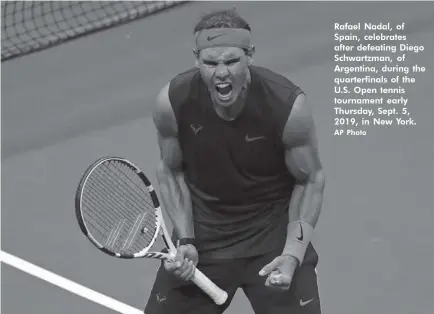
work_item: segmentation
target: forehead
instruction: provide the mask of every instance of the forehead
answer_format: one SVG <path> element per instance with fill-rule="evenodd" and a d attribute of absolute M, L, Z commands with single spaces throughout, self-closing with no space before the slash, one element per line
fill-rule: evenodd
<path fill-rule="evenodd" d="M 211 48 L 207 48 L 200 51 L 199 56 L 199 57 L 203 59 L 222 60 L 226 60 L 230 58 L 239 58 L 245 55 L 245 51 L 241 48 L 235 47 L 213 47 Z"/>

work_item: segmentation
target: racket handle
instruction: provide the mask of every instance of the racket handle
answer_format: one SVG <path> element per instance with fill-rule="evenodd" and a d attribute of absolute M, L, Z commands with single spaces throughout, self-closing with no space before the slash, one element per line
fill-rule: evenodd
<path fill-rule="evenodd" d="M 206 293 L 210 296 L 217 305 L 221 305 L 225 303 L 228 297 L 227 292 L 221 289 L 206 276 L 198 269 L 196 267 L 194 276 L 192 279 L 193 282 Z"/>

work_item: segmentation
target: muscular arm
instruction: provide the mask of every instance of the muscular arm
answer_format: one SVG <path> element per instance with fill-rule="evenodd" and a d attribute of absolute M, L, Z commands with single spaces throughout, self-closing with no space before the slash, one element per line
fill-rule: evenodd
<path fill-rule="evenodd" d="M 177 122 L 168 95 L 169 83 L 161 90 L 157 98 L 157 104 L 153 112 L 153 118 L 157 131 L 159 148 L 160 146 L 161 158 L 157 170 L 157 178 L 160 188 L 160 193 L 163 207 L 171 220 L 178 238 L 194 238 L 194 229 L 190 193 L 184 179 L 184 174 L 181 167 L 182 163 L 182 154 L 178 139 Z"/>
<path fill-rule="evenodd" d="M 283 254 L 288 254 L 297 258 L 300 264 L 302 262 L 307 246 L 311 239 L 312 232 L 316 225 L 320 214 L 325 183 L 325 179 L 317 148 L 317 141 L 315 128 L 311 112 L 306 103 L 304 94 L 300 94 L 295 101 L 291 114 L 284 129 L 283 136 L 283 141 L 286 148 L 285 153 L 285 159 L 288 170 L 292 174 L 296 181 L 291 200 L 289 210 L 289 219 L 287 239 Z"/>

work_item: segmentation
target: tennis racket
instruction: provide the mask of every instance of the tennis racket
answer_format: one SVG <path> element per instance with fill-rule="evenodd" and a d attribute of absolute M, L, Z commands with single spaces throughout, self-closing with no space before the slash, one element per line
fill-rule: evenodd
<path fill-rule="evenodd" d="M 176 253 L 176 248 L 171 240 L 164 222 L 157 194 L 151 183 L 142 171 L 132 163 L 124 158 L 112 157 L 104 157 L 93 163 L 84 173 L 77 189 L 75 203 L 77 219 L 81 230 L 94 245 L 103 252 L 115 257 L 126 259 L 141 258 L 153 258 L 172 261 Z M 214 302 L 219 305 L 223 304 L 227 298 L 227 294 L 196 268 L 192 281 L 200 288 L 211 297 Z M 161 236 L 169 253 L 150 251 L 159 235 Z"/>

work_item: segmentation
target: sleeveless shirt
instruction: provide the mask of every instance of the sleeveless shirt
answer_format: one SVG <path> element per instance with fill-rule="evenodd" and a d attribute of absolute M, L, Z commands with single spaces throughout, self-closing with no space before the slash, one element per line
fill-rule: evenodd
<path fill-rule="evenodd" d="M 219 117 L 215 111 L 207 88 L 202 80 L 198 68 L 193 68 L 178 75 L 170 81 L 169 96 L 178 126 L 178 138 L 182 152 L 185 180 L 191 195 L 197 248 L 201 257 L 220 258 L 240 258 L 260 255 L 284 246 L 287 232 L 289 202 L 294 185 L 294 179 L 290 174 L 285 163 L 285 151 L 282 140 L 282 134 L 295 100 L 302 90 L 284 77 L 262 67 L 250 66 L 251 78 L 246 104 L 237 118 L 232 121 L 226 121 Z"/>

